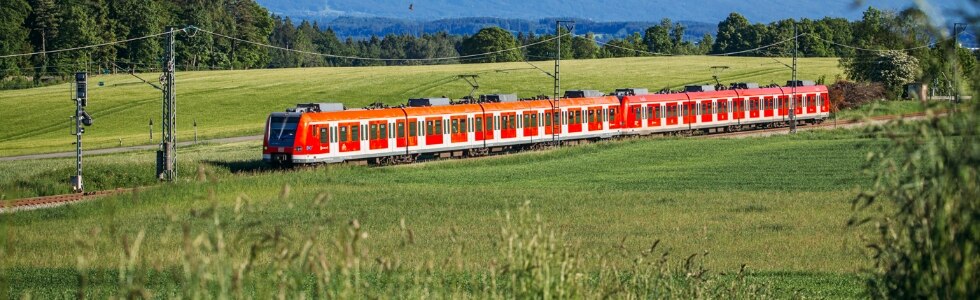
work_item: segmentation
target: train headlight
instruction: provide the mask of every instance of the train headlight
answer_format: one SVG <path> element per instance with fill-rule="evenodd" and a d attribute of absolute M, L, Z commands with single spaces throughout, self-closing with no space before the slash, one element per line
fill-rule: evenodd
<path fill-rule="evenodd" d="M 296 147 L 295 149 L 296 150 L 294 151 L 301 152 L 303 148 L 301 147 L 303 146 L 298 146 L 300 147 Z"/>

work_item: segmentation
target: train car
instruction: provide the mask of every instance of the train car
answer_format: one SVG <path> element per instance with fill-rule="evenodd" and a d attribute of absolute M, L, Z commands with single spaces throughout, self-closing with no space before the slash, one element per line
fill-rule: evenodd
<path fill-rule="evenodd" d="M 567 90 L 563 98 L 551 100 L 518 100 L 516 95 L 484 95 L 479 102 L 455 103 L 446 98 L 428 98 L 410 99 L 408 105 L 393 108 L 349 109 L 338 103 L 301 104 L 284 112 L 272 112 L 266 122 L 262 159 L 268 162 L 306 164 L 354 161 L 390 164 L 411 162 L 424 155 L 446 157 L 479 156 L 494 152 L 587 140 L 609 139 L 617 136 L 702 131 L 730 131 L 750 128 L 782 126 L 789 122 L 789 100 L 795 95 L 797 121 L 805 123 L 818 123 L 830 116 L 827 88 L 807 82 L 788 82 L 788 87 L 777 86 L 760 88 L 753 84 L 735 84 L 729 90 L 714 91 L 714 86 L 688 86 L 684 92 L 648 94 L 645 89 L 619 89 L 612 95 L 586 90 Z"/>

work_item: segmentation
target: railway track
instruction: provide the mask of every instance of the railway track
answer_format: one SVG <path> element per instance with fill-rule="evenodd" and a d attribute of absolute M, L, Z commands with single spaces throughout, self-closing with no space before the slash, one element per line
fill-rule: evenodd
<path fill-rule="evenodd" d="M 102 197 L 133 191 L 133 188 L 120 188 L 118 189 L 79 193 L 46 196 L 20 199 L 8 201 L 4 203 L 0 203 L 0 213 L 5 213 L 55 207 L 86 201 Z"/>

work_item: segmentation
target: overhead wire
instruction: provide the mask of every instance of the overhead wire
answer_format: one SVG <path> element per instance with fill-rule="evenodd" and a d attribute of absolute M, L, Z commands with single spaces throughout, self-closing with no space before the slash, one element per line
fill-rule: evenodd
<path fill-rule="evenodd" d="M 824 39 L 816 35 L 810 35 L 813 37 L 824 42 L 843 47 L 855 50 L 863 51 L 876 52 L 882 52 L 905 51 L 909 51 L 914 50 L 931 47 L 936 44 L 936 41 L 925 45 L 914 47 L 902 49 L 874 49 L 858 47 L 839 43 L 832 41 Z"/>
<path fill-rule="evenodd" d="M 4 55 L 0 55 L 0 58 L 6 58 L 38 55 L 43 54 L 47 54 L 70 51 L 86 49 L 118 44 L 123 43 L 152 38 L 176 32 L 185 31 L 186 27 L 182 29 L 177 29 L 173 30 L 145 36 L 123 40 L 108 42 L 97 44 L 62 49 L 41 51 L 28 53 L 14 54 Z"/>
<path fill-rule="evenodd" d="M 551 38 L 520 46 L 511 48 L 488 52 L 475 54 L 454 56 L 429 58 L 373 58 L 352 56 L 340 55 L 300 50 L 277 46 L 253 41 L 246 40 L 230 36 L 207 30 L 194 27 L 196 31 L 202 32 L 225 38 L 272 49 L 276 49 L 290 52 L 334 58 L 357 60 L 378 61 L 429 61 L 454 60 L 480 57 L 523 49 L 535 45 L 548 42 L 569 35 L 568 33 L 556 36 Z"/>

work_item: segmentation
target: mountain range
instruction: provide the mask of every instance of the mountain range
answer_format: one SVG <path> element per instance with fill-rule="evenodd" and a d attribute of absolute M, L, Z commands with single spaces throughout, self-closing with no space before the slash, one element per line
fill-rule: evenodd
<path fill-rule="evenodd" d="M 535 20 L 549 18 L 573 18 L 597 21 L 627 22 L 631 21 L 650 22 L 666 17 L 676 20 L 716 23 L 722 20 L 731 12 L 737 12 L 747 17 L 750 21 L 766 23 L 787 18 L 822 18 L 826 16 L 859 19 L 864 9 L 870 5 L 882 9 L 899 10 L 915 4 L 915 0 L 800 0 L 788 1 L 754 0 L 581 0 L 573 1 L 561 0 L 384 0 L 257 0 L 274 13 L 299 18 L 327 21 L 340 17 L 377 17 L 428 21 L 442 19 L 482 17 Z M 925 0 L 933 16 L 952 17 L 955 9 L 973 9 L 968 0 Z"/>

